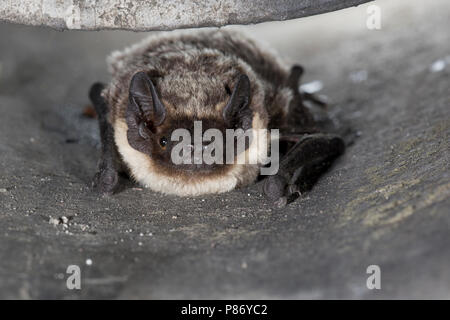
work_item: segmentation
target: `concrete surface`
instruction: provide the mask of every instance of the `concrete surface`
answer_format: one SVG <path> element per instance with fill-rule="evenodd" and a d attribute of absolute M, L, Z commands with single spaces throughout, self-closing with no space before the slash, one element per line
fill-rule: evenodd
<path fill-rule="evenodd" d="M 271 43 L 289 61 L 302 63 L 306 68 L 306 81 L 320 80 L 323 84 L 322 92 L 332 101 L 331 113 L 360 132 L 360 138 L 310 192 L 283 210 L 276 210 L 259 194 L 258 186 L 221 195 L 185 199 L 152 193 L 130 183 L 118 194 L 109 198 L 100 198 L 90 192 L 88 187 L 99 154 L 96 121 L 79 116 L 88 103 L 87 90 L 92 82 L 107 79 L 104 56 L 110 51 L 142 38 L 144 34 L 117 32 L 63 32 L 2 24 L 0 31 L 0 298 L 362 298 L 450 298 L 450 184 L 449 173 L 450 93 L 450 9 L 446 0 L 429 1 L 394 1 L 381 1 L 382 30 L 373 31 L 366 29 L 366 6 L 296 21 L 263 24 L 245 29 Z M 66 267 L 72 264 L 81 266 L 82 290 L 66 289 Z M 374 264 L 381 267 L 381 290 L 368 290 L 366 268 Z M 63 216 L 69 219 L 67 227 L 48 223 Z"/>
<path fill-rule="evenodd" d="M 280 0 L 276 1 L 266 0 L 254 0 L 250 1 L 234 0 L 210 0 L 206 1 L 188 0 L 87 0 L 38 0 L 16 1 L 0 0 L 0 21 L 4 21 L 36 26 L 47 26 L 62 30 L 64 29 L 81 30 L 119 29 L 138 31 L 159 30 L 172 30 L 178 28 L 214 26 L 216 27 L 231 24 L 248 24 L 266 21 L 278 21 L 298 18 L 341 9 L 364 3 L 371 0 Z"/>

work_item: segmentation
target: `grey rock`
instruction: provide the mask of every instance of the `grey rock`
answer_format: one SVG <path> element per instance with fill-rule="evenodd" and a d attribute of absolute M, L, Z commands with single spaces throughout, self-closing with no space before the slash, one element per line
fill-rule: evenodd
<path fill-rule="evenodd" d="M 178 28 L 216 26 L 222 26 L 230 24 L 250 24 L 268 21 L 293 19 L 337 10 L 369 2 L 369 0 L 301 0 L 297 1 L 287 0 L 274 1 L 268 0 L 247 1 L 235 0 L 215 0 L 205 1 L 187 0 L 183 1 L 171 0 L 143 0 L 139 1 L 129 0 L 76 0 L 54 1 L 30 0 L 26 1 L 20 1 L 12 5 L 10 1 L 0 1 L 0 21 L 4 21 L 36 26 L 47 26 L 58 29 L 86 30 L 119 29 L 139 31 L 158 30 L 170 30 Z"/>
<path fill-rule="evenodd" d="M 108 80 L 104 58 L 107 53 L 142 38 L 144 34 L 119 32 L 58 32 L 47 29 L 2 25 L 0 32 L 0 188 L 8 190 L 0 193 L 0 298 L 385 298 L 450 298 L 450 171 L 449 134 L 450 68 L 446 66 L 438 72 L 431 72 L 430 67 L 436 60 L 445 60 L 450 51 L 448 36 L 450 17 L 447 0 L 383 2 L 383 29 L 371 32 L 358 24 L 367 14 L 359 8 L 315 17 L 309 20 L 275 23 L 246 28 L 250 33 L 271 43 L 285 58 L 305 65 L 305 82 L 323 81 L 322 93 L 331 101 L 330 112 L 339 124 L 348 124 L 360 134 L 355 142 L 311 191 L 281 211 L 259 195 L 258 185 L 224 194 L 187 199 L 156 194 L 126 181 L 123 190 L 111 197 L 97 197 L 88 188 L 98 160 L 98 135 L 95 120 L 81 117 L 82 110 L 88 103 L 87 93 L 91 82 Z M 82 274 L 82 290 L 66 289 L 67 267 L 73 264 L 80 266 Z M 379 265 L 381 269 L 381 290 L 367 290 L 368 265 Z M 349 75 L 366 69 L 366 78 L 355 83 Z M 67 226 L 49 224 L 49 218 L 67 217 Z M 419 21 L 413 32 L 408 27 Z"/>

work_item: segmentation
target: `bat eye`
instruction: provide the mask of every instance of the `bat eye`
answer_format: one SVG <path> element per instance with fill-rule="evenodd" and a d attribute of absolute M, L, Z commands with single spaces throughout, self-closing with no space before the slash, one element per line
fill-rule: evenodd
<path fill-rule="evenodd" d="M 164 136 L 160 138 L 159 142 L 160 146 L 164 149 L 167 145 L 168 142 L 166 136 L 165 138 Z"/>

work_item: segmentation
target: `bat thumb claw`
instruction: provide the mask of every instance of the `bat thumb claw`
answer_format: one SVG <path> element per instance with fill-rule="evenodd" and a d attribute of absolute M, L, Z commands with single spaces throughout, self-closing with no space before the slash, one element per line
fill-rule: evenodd
<path fill-rule="evenodd" d="M 283 197 L 279 198 L 276 202 L 275 200 L 275 206 L 280 209 L 285 208 L 288 202 L 288 201 L 287 197 Z"/>

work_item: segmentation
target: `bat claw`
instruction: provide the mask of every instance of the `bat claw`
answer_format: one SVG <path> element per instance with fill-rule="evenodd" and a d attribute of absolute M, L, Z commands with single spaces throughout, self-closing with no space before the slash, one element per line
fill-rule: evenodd
<path fill-rule="evenodd" d="M 289 195 L 294 195 L 301 196 L 301 193 L 297 185 L 293 184 L 290 184 L 289 186 L 288 184 L 287 191 Z"/>
<path fill-rule="evenodd" d="M 285 207 L 286 207 L 286 206 L 288 202 L 288 201 L 287 197 L 284 196 L 280 198 L 274 203 L 277 208 L 281 209 Z"/>
<path fill-rule="evenodd" d="M 108 170 L 106 171 L 100 171 L 95 175 L 93 180 L 92 183 L 92 189 L 98 193 L 102 195 L 112 195 L 114 192 L 114 190 L 118 183 L 118 173 L 112 170 Z"/>

